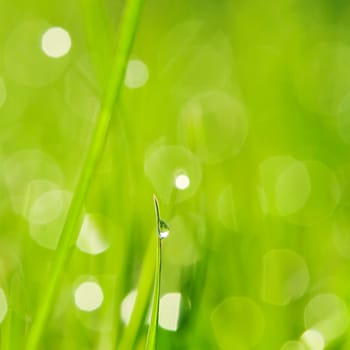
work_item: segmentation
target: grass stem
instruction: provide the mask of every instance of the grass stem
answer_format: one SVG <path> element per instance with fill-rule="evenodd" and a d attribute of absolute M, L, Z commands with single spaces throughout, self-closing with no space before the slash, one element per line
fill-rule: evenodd
<path fill-rule="evenodd" d="M 114 64 L 102 103 L 100 111 L 93 134 L 70 207 L 67 216 L 59 244 L 52 262 L 50 274 L 39 306 L 28 335 L 26 346 L 25 350 L 37 350 L 42 336 L 67 263 L 78 235 L 81 223 L 81 214 L 83 205 L 96 167 L 103 151 L 105 142 L 115 106 L 118 101 L 125 73 L 127 62 L 131 49 L 140 15 L 143 0 L 127 0 L 125 6 L 120 28 L 119 39 L 114 60 Z"/>
<path fill-rule="evenodd" d="M 161 270 L 161 248 L 162 240 L 157 235 L 157 246 L 156 259 L 154 287 L 152 306 L 152 314 L 150 323 L 147 337 L 146 350 L 156 350 L 157 331 L 158 327 L 159 311 L 160 288 Z"/>
<path fill-rule="evenodd" d="M 155 271 L 154 276 L 154 287 L 152 305 L 152 312 L 150 324 L 148 332 L 146 346 L 146 350 L 156 350 L 157 335 L 159 314 L 160 287 L 161 276 L 162 254 L 162 239 L 168 235 L 169 229 L 166 223 L 161 219 L 160 214 L 158 201 L 155 195 L 154 198 L 154 203 L 156 215 L 157 227 L 157 233 L 156 240 L 157 244 L 156 259 Z"/>

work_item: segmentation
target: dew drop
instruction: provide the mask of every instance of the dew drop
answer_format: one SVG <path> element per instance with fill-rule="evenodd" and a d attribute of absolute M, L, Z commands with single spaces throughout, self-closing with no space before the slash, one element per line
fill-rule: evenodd
<path fill-rule="evenodd" d="M 169 227 L 166 222 L 160 219 L 159 222 L 159 226 L 158 231 L 160 239 L 166 238 L 169 235 L 170 231 Z"/>

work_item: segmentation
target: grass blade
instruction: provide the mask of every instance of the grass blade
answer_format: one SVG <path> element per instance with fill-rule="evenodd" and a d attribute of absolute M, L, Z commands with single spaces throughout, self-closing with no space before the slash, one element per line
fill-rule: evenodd
<path fill-rule="evenodd" d="M 161 239 L 157 236 L 157 245 L 156 260 L 155 273 L 154 288 L 152 306 L 152 314 L 149 328 L 147 337 L 146 350 L 155 350 L 156 348 L 157 331 L 158 327 L 159 310 L 160 288 L 161 263 Z"/>
<path fill-rule="evenodd" d="M 154 288 L 152 306 L 152 314 L 149 328 L 147 338 L 146 346 L 146 350 L 155 350 L 156 348 L 159 313 L 160 285 L 161 276 L 162 252 L 161 250 L 162 246 L 162 239 L 166 237 L 169 233 L 169 229 L 167 225 L 160 217 L 159 205 L 156 196 L 154 196 L 154 202 L 156 214 L 157 225 L 157 229 L 158 233 L 156 237 L 157 246 L 156 257 L 156 261 L 154 279 Z"/>
<path fill-rule="evenodd" d="M 138 289 L 137 296 L 134 308 L 131 317 L 130 321 L 123 333 L 122 338 L 118 347 L 119 350 L 127 350 L 134 349 L 135 344 L 137 340 L 142 324 L 146 317 L 148 309 L 149 303 L 152 293 L 152 288 L 153 284 L 151 279 L 148 277 L 153 273 L 154 267 L 154 259 L 155 251 L 154 242 L 152 238 L 149 243 L 145 256 L 143 260 L 142 267 L 138 283 Z"/>
<path fill-rule="evenodd" d="M 42 299 L 30 330 L 26 346 L 26 350 L 36 350 L 43 334 L 45 325 L 47 321 L 66 265 L 79 232 L 83 204 L 95 169 L 103 150 L 105 141 L 113 113 L 115 104 L 117 103 L 124 77 L 127 62 L 131 49 L 139 18 L 143 0 L 127 0 L 120 28 L 120 34 L 115 56 L 114 63 L 110 77 L 90 145 L 81 172 L 73 198 L 70 206 L 57 250 L 53 260 L 51 272 L 43 294 Z"/>

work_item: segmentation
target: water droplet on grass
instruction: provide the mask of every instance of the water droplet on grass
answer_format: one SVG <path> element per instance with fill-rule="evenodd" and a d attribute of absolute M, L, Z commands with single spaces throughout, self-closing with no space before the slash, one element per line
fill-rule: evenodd
<path fill-rule="evenodd" d="M 170 231 L 169 226 L 162 220 L 160 220 L 159 223 L 159 231 L 158 229 L 159 236 L 161 239 L 165 238 L 169 235 Z"/>

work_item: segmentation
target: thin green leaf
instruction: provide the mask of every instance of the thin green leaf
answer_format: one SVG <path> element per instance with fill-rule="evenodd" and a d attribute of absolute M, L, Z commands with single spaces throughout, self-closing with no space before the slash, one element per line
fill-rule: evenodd
<path fill-rule="evenodd" d="M 154 282 L 154 288 L 152 306 L 152 315 L 147 337 L 146 350 L 155 350 L 156 348 L 157 336 L 159 313 L 160 285 L 161 278 L 162 250 L 161 252 L 162 244 L 162 239 L 166 237 L 169 232 L 169 228 L 167 224 L 161 219 L 160 214 L 158 201 L 155 195 L 154 198 L 154 202 L 156 214 L 157 228 L 158 233 L 156 237 L 157 248 L 156 255 L 156 260 Z"/>
<path fill-rule="evenodd" d="M 71 203 L 58 247 L 52 263 L 52 269 L 36 315 L 29 333 L 26 346 L 26 350 L 36 350 L 40 341 L 54 301 L 64 271 L 80 229 L 82 208 L 96 167 L 103 151 L 104 145 L 115 106 L 118 101 L 124 77 L 127 62 L 131 49 L 139 18 L 143 0 L 127 0 L 120 28 L 120 34 L 113 67 L 97 121 L 94 132 L 81 172 L 73 198 Z"/>

